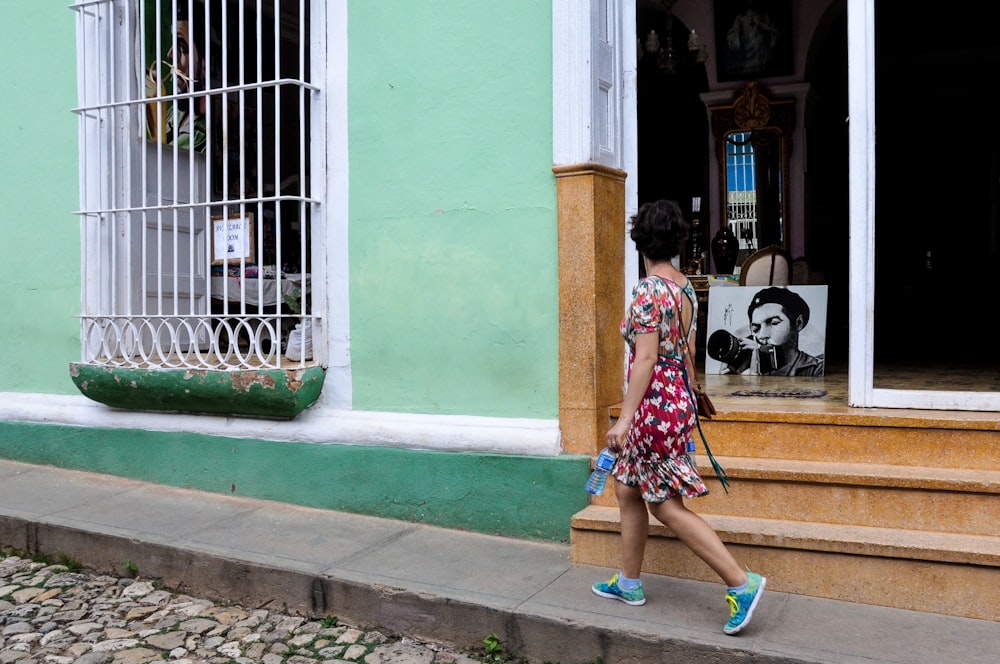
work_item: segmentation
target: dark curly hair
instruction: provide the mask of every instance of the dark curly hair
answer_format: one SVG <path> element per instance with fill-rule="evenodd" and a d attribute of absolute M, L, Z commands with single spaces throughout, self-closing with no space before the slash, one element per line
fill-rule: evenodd
<path fill-rule="evenodd" d="M 677 203 L 671 200 L 660 200 L 643 204 L 631 220 L 630 236 L 641 255 L 655 262 L 668 261 L 679 255 L 684 242 L 688 238 L 689 225 Z"/>

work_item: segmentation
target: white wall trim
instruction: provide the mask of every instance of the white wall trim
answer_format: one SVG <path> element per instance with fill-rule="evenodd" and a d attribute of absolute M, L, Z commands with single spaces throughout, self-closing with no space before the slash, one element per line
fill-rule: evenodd
<path fill-rule="evenodd" d="M 553 162 L 556 166 L 584 163 L 591 160 L 591 118 L 592 98 L 590 69 L 591 65 L 591 2 L 576 0 L 552 0 L 553 40 Z"/>
<path fill-rule="evenodd" d="M 322 111 L 313 115 L 323 126 L 324 143 L 314 143 L 326 147 L 312 150 L 312 173 L 325 173 L 325 182 L 314 182 L 314 186 L 321 187 L 322 204 L 314 224 L 314 242 L 320 242 L 319 253 L 325 260 L 321 295 L 315 295 L 314 306 L 322 307 L 323 326 L 327 343 L 325 358 L 327 373 L 319 404 L 330 408 L 349 409 L 353 401 L 350 338 L 349 206 L 348 123 L 348 22 L 347 0 L 329 0 L 325 4 L 325 25 L 316 25 L 320 12 L 313 12 L 313 62 L 322 62 L 325 67 L 322 96 L 319 102 Z M 321 238 L 316 229 L 323 229 Z"/>
<path fill-rule="evenodd" d="M 634 0 L 623 4 L 618 42 L 621 46 L 620 50 L 623 69 L 621 126 L 623 167 L 627 174 L 625 182 L 625 219 L 623 224 L 624 234 L 623 241 L 625 245 L 623 306 L 627 306 L 631 300 L 631 287 L 639 277 L 639 256 L 630 238 L 628 229 L 629 221 L 638 211 L 638 178 L 637 53 L 633 45 L 636 33 L 636 6 Z"/>
<path fill-rule="evenodd" d="M 874 5 L 870 0 L 849 0 L 847 10 L 848 26 L 848 114 L 849 154 L 849 358 L 848 373 L 848 405 L 854 407 L 873 407 L 873 359 L 874 339 L 872 321 L 874 310 L 874 209 L 875 192 L 874 171 L 875 158 Z"/>
<path fill-rule="evenodd" d="M 152 413 L 115 410 L 82 396 L 14 393 L 0 393 L 0 419 L 5 421 L 102 428 L 199 434 L 281 442 L 329 443 L 377 446 L 456 452 L 471 452 L 554 457 L 561 453 L 561 439 L 558 420 L 469 416 L 450 416 L 339 410 L 314 406 L 291 421 L 242 418 L 218 415 L 187 415 L 172 413 Z"/>

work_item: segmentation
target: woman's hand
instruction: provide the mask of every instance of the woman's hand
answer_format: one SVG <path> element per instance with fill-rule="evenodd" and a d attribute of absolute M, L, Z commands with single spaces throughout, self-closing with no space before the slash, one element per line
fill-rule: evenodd
<path fill-rule="evenodd" d="M 621 452 L 622 446 L 622 440 L 627 432 L 629 427 L 629 422 L 619 419 L 606 434 L 606 447 L 617 455 Z"/>

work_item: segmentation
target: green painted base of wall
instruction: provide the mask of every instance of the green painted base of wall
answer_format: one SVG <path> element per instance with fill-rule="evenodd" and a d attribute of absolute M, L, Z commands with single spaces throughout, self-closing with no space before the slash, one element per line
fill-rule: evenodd
<path fill-rule="evenodd" d="M 335 444 L 295 443 L 227 438 L 195 434 L 95 428 L 0 421 L 0 457 L 23 462 L 121 476 L 159 484 L 275 501 L 525 539 L 568 542 L 571 516 L 590 504 L 584 486 L 590 470 L 590 457 L 583 455 L 540 457 L 416 450 Z"/>
<path fill-rule="evenodd" d="M 84 396 L 109 406 L 129 410 L 241 415 L 285 419 L 293 418 L 314 403 L 320 395 L 326 372 L 321 366 L 289 369 L 262 369 L 239 371 L 220 371 L 181 369 L 140 369 L 96 366 L 74 362 L 69 368 L 73 382 Z"/>

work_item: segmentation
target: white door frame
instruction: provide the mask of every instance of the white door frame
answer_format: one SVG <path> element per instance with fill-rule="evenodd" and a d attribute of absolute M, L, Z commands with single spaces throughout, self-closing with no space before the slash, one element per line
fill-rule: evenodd
<path fill-rule="evenodd" d="M 849 327 L 848 404 L 857 407 L 881 407 L 944 410 L 1000 411 L 1000 393 L 960 391 L 886 389 L 874 387 L 874 326 L 877 322 L 874 293 L 875 173 L 875 28 L 873 0 L 848 0 L 848 67 L 850 240 L 849 245 Z"/>
<path fill-rule="evenodd" d="M 637 138 L 635 34 L 636 0 L 553 0 L 553 153 L 555 165 L 595 162 L 625 170 L 626 221 L 637 211 Z M 1000 393 L 883 389 L 874 388 L 874 215 L 875 171 L 874 0 L 848 0 L 848 91 L 849 99 L 850 237 L 848 402 L 850 406 L 958 410 L 1000 411 Z M 624 234 L 626 292 L 638 271 L 638 259 Z M 609 62 L 606 46 L 610 46 L 615 69 L 609 75 L 605 68 Z M 600 93 L 611 91 L 604 106 Z"/>

